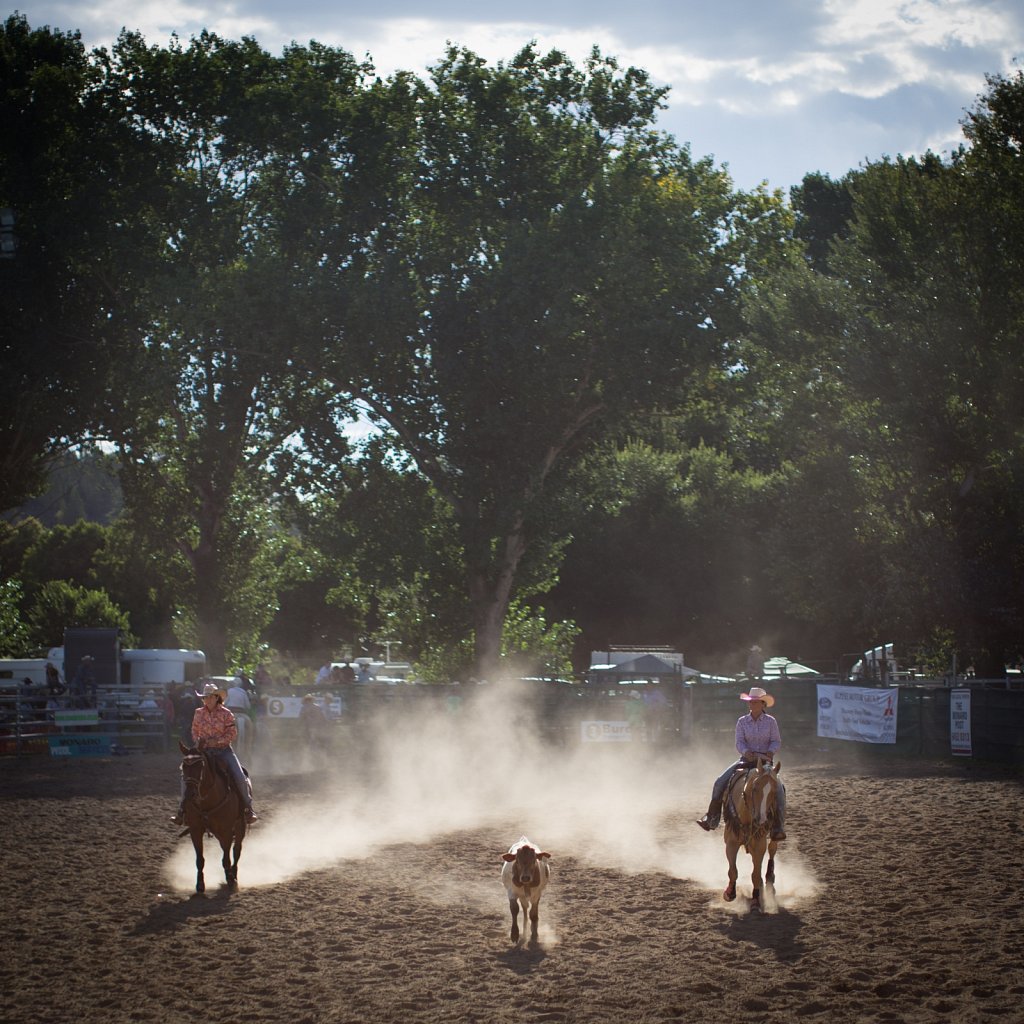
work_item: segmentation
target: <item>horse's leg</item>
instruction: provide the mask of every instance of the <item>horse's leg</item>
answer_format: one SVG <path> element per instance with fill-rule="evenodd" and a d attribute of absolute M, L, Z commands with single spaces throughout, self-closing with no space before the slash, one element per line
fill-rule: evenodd
<path fill-rule="evenodd" d="M 232 860 L 230 882 L 237 885 L 238 866 L 242 845 L 245 834 L 245 827 L 244 822 L 239 822 L 234 832 L 234 839 L 232 851 Z"/>
<path fill-rule="evenodd" d="M 231 862 L 231 848 L 233 833 L 229 833 L 220 840 L 222 851 L 222 865 L 225 876 L 225 882 L 230 885 L 233 881 L 232 877 Z"/>
<path fill-rule="evenodd" d="M 723 893 L 724 900 L 732 902 L 736 897 L 736 882 L 738 873 L 737 864 L 737 854 L 739 847 L 739 842 L 727 836 L 726 841 L 726 854 L 729 866 L 728 871 L 728 884 Z"/>
<path fill-rule="evenodd" d="M 752 887 L 752 906 L 761 907 L 760 893 L 762 886 L 762 865 L 766 847 L 766 841 L 764 837 L 754 839 L 750 847 L 750 853 L 752 861 L 752 871 L 751 875 Z"/>
<path fill-rule="evenodd" d="M 775 868 L 774 863 L 775 855 L 778 845 L 778 841 L 770 840 L 768 847 L 768 862 L 765 876 L 767 884 L 774 884 L 775 878 Z"/>
<path fill-rule="evenodd" d="M 196 884 L 196 891 L 201 893 L 205 891 L 204 870 L 204 866 L 205 862 L 203 854 L 203 832 L 202 825 L 191 827 L 191 837 L 196 856 L 197 879 Z"/>

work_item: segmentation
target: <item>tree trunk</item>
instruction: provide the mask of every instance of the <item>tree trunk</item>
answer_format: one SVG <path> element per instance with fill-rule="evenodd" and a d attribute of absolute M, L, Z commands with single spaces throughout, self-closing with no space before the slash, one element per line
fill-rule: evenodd
<path fill-rule="evenodd" d="M 221 593 L 221 569 L 217 546 L 221 516 L 207 503 L 202 504 L 197 517 L 200 539 L 196 546 L 182 545 L 192 569 L 197 638 L 199 646 L 206 656 L 209 673 L 213 675 L 227 674 L 227 638 L 224 622 L 225 611 Z"/>
<path fill-rule="evenodd" d="M 501 644 L 504 620 L 509 604 L 516 571 L 525 549 L 525 544 L 521 528 L 506 536 L 499 548 L 499 553 L 491 565 L 469 566 L 469 589 L 473 615 L 475 667 L 477 678 L 496 681 L 501 671 Z"/>

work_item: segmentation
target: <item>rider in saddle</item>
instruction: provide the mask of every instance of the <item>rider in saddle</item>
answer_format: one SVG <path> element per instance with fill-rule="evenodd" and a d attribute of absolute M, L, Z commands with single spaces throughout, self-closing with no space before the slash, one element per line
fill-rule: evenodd
<path fill-rule="evenodd" d="M 781 745 L 781 737 L 777 721 L 774 717 L 766 713 L 766 708 L 774 706 L 774 698 L 760 687 L 751 687 L 750 692 L 740 694 L 740 699 L 749 703 L 749 712 L 738 719 L 735 732 L 736 748 L 740 755 L 739 759 L 730 765 L 716 780 L 713 786 L 712 796 L 707 812 L 697 823 L 703 830 L 712 831 L 718 827 L 722 810 L 723 796 L 731 779 L 737 770 L 756 767 L 758 758 L 770 764 Z M 777 819 L 771 834 L 771 839 L 779 841 L 787 839 L 784 828 L 785 806 L 785 790 L 780 781 L 777 791 Z"/>
<path fill-rule="evenodd" d="M 251 795 L 240 763 L 231 745 L 237 737 L 237 726 L 234 715 L 224 704 L 226 691 L 217 687 L 214 682 L 207 682 L 201 692 L 196 692 L 196 696 L 202 698 L 204 705 L 195 711 L 191 730 L 194 743 L 229 769 L 239 795 L 245 806 L 245 821 L 250 824 L 259 819 L 253 810 Z M 170 819 L 175 825 L 184 824 L 184 780 L 182 780 L 182 792 L 177 814 Z"/>

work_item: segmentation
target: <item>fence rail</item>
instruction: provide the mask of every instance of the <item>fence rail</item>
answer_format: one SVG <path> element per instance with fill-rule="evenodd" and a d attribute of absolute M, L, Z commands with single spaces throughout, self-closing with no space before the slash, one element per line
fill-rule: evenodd
<path fill-rule="evenodd" d="M 536 710 L 541 735 L 549 744 L 572 745 L 587 741 L 586 731 L 597 723 L 629 723 L 629 741 L 732 750 L 734 726 L 742 708 L 737 699 L 739 684 L 671 682 L 652 686 L 602 687 L 541 683 L 528 684 L 528 704 Z M 898 730 L 896 744 L 857 744 L 874 756 L 900 755 L 951 756 L 950 729 L 951 693 L 954 688 L 970 688 L 972 749 L 974 758 L 1024 764 L 1024 687 L 1016 680 L 916 680 L 889 687 L 898 691 Z M 78 720 L 69 706 L 50 706 L 37 695 L 0 694 L 0 754 L 61 753 L 92 744 L 111 753 L 133 750 L 167 751 L 188 722 L 168 720 L 160 708 L 146 708 L 140 692 L 123 688 L 99 691 L 93 720 Z M 337 724 L 356 725 L 371 716 L 386 716 L 392 711 L 430 709 L 452 713 L 486 695 L 486 687 L 410 685 L 349 686 L 342 691 L 343 712 Z M 767 683 L 777 702 L 773 713 L 778 715 L 787 747 L 825 751 L 850 747 L 850 741 L 817 736 L 817 684 L 841 682 L 835 676 L 807 679 L 773 680 Z M 266 723 L 281 740 L 300 736 L 301 724 L 294 717 Z"/>

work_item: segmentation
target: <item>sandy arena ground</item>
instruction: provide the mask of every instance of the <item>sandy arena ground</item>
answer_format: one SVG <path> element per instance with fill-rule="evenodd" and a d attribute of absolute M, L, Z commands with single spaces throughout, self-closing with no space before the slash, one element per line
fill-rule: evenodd
<path fill-rule="evenodd" d="M 218 850 L 207 842 L 207 893 L 196 895 L 192 847 L 167 820 L 176 802 L 178 754 L 66 759 L 32 756 L 0 760 L 4 863 L 0 887 L 6 922 L 0 978 L 5 1024 L 217 1021 L 295 1024 L 613 1022 L 1024 1022 L 1024 863 L 1021 770 L 962 759 L 945 763 L 894 761 L 852 749 L 848 755 L 782 751 L 789 796 L 789 839 L 779 851 L 775 894 L 764 913 L 750 908 L 749 859 L 740 861 L 740 899 L 729 905 L 720 898 L 727 876 L 721 831 L 709 836 L 692 824 L 731 751 L 695 752 L 626 745 L 553 750 L 513 736 L 517 722 L 487 717 L 385 723 L 378 733 L 368 725 L 339 738 L 339 748 L 327 762 L 281 748 L 252 760 L 260 821 L 245 840 L 236 892 L 224 888 Z M 541 907 L 538 942 L 512 945 L 499 855 L 523 833 L 552 853 L 553 878 Z"/>

